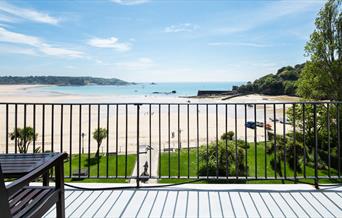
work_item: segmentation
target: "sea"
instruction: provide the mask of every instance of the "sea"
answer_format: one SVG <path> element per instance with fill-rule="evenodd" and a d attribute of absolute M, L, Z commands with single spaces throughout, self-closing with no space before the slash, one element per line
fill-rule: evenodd
<path fill-rule="evenodd" d="M 128 85 L 118 86 L 110 85 L 106 86 L 100 85 L 74 86 L 48 86 L 40 87 L 38 91 L 42 92 L 59 93 L 63 94 L 90 95 L 121 95 L 125 96 L 129 95 L 136 96 L 149 96 L 153 95 L 156 96 L 160 96 L 164 95 L 177 97 L 196 96 L 199 89 L 200 90 L 231 90 L 233 86 L 238 86 L 246 82 L 182 82 L 177 83 L 141 83 Z"/>

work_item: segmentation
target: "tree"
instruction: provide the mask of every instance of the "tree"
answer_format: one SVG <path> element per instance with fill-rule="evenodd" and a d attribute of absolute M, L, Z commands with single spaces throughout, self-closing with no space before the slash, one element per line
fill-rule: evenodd
<path fill-rule="evenodd" d="M 237 172 L 238 176 L 246 175 L 246 171 L 247 171 L 245 163 L 246 162 L 245 149 L 248 149 L 250 147 L 245 147 L 245 142 L 239 140 L 237 150 L 236 152 L 235 142 L 229 140 L 226 149 L 226 141 L 220 140 L 218 144 L 214 143 L 210 143 L 208 147 L 203 144 L 200 148 L 199 155 L 201 162 L 200 161 L 199 175 L 203 176 L 207 175 L 212 176 L 216 176 L 217 170 L 219 176 L 226 176 L 226 172 L 231 176 L 235 176 Z"/>
<path fill-rule="evenodd" d="M 14 129 L 14 131 L 9 134 L 10 139 L 13 140 L 17 140 L 17 145 L 20 153 L 27 153 L 29 146 L 30 145 L 32 141 L 37 139 L 38 135 L 37 132 L 35 135 L 34 130 L 32 127 L 26 127 L 24 128 L 18 128 Z M 35 152 L 38 151 L 37 149 Z"/>
<path fill-rule="evenodd" d="M 103 140 L 106 138 L 107 138 L 107 129 L 105 128 L 97 128 L 93 133 L 93 139 L 96 140 L 98 146 L 97 149 L 97 153 L 96 151 L 95 157 L 99 157 L 99 149 L 101 145 Z"/>
<path fill-rule="evenodd" d="M 342 100 L 342 19 L 342 0 L 329 0 L 320 11 L 315 23 L 316 29 L 315 29 L 305 47 L 306 55 L 310 57 L 310 61 L 305 66 L 299 78 L 298 85 L 297 94 L 306 99 L 314 99 L 318 100 L 322 99 L 335 100 Z"/>
<path fill-rule="evenodd" d="M 310 60 L 306 63 L 297 83 L 297 94 L 306 100 L 321 100 L 342 101 L 342 6 L 342 0 L 329 0 L 320 11 L 315 23 L 316 27 L 305 47 L 305 51 Z M 305 105 L 305 109 L 301 106 L 297 105 L 294 109 L 288 111 L 288 116 L 291 122 L 296 121 L 295 125 L 300 132 L 297 139 L 305 138 L 305 145 L 308 149 L 308 152 L 312 154 L 314 150 L 315 141 L 314 126 L 317 130 L 318 150 L 318 160 L 322 169 L 331 161 L 332 167 L 339 168 L 336 159 L 340 158 L 337 151 L 338 130 L 337 123 L 342 121 L 337 119 L 337 111 L 342 112 L 340 107 L 334 104 L 331 104 L 328 111 L 328 105 L 324 104 L 316 105 L 316 123 L 314 123 L 314 105 Z M 305 117 L 305 123 L 303 123 L 303 114 Z M 305 131 L 303 131 L 303 124 L 305 124 Z M 330 131 L 328 131 L 328 124 L 329 122 Z M 329 145 L 331 149 L 328 149 Z"/>
<path fill-rule="evenodd" d="M 283 67 L 278 70 L 276 74 L 269 74 L 261 77 L 253 82 L 249 82 L 245 85 L 242 85 L 238 87 L 234 87 L 233 91 L 234 90 L 240 93 L 256 93 L 268 95 L 296 95 L 296 90 L 297 88 L 296 83 L 303 69 L 305 64 L 298 64 L 293 67 L 289 66 Z"/>

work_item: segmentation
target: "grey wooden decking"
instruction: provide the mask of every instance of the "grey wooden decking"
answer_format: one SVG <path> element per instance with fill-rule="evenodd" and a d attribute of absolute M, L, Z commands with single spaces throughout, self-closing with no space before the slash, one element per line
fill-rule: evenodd
<path fill-rule="evenodd" d="M 327 187 L 320 190 L 315 190 L 312 186 L 306 185 L 240 185 L 191 184 L 165 188 L 146 188 L 127 190 L 103 191 L 85 191 L 66 188 L 66 215 L 69 217 L 248 217 L 342 217 L 342 187 Z M 76 184 L 85 187 L 101 187 L 118 186 L 118 184 Z M 55 208 L 46 213 L 46 217 L 55 217 Z"/>

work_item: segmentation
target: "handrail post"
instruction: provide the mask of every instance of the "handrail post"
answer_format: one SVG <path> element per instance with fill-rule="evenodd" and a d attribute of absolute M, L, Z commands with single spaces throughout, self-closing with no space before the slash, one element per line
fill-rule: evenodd
<path fill-rule="evenodd" d="M 312 105 L 314 106 L 313 111 L 314 115 L 313 119 L 314 125 L 314 131 L 315 145 L 314 162 L 315 167 L 314 171 L 315 177 L 314 182 L 316 190 L 317 189 L 319 189 L 318 182 L 318 150 L 318 145 L 317 128 L 317 106 L 316 104 Z"/>
<path fill-rule="evenodd" d="M 140 174 L 139 170 L 140 166 L 140 148 L 139 139 L 140 135 L 139 137 L 140 127 L 139 129 L 140 123 L 140 108 L 141 104 L 135 104 L 136 107 L 137 105 L 137 155 L 136 153 L 137 157 L 137 168 L 136 183 L 136 187 L 139 188 L 140 188 Z"/>

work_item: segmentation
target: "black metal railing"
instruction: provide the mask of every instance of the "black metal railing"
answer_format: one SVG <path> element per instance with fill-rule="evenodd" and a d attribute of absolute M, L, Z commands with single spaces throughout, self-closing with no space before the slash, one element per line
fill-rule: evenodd
<path fill-rule="evenodd" d="M 181 179 L 260 180 L 289 179 L 297 181 L 304 179 L 313 179 L 317 183 L 319 179 L 341 179 L 341 153 L 340 102 L 282 102 L 280 103 L 151 103 L 133 104 L 111 103 L 107 104 L 31 103 L 0 103 L 0 153 L 39 152 L 66 152 L 70 155 L 65 163 L 66 178 L 105 178 L 145 180 L 150 179 Z"/>

